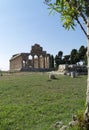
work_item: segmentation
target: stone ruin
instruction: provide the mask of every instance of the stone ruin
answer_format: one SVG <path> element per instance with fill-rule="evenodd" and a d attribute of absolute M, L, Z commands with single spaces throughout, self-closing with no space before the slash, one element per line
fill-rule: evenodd
<path fill-rule="evenodd" d="M 78 65 L 74 64 L 70 65 L 66 64 L 61 64 L 60 66 L 59 64 L 58 72 L 62 74 L 68 75 L 72 75 L 70 74 L 73 73 L 73 72 L 79 75 L 83 75 L 87 74 L 87 66 L 85 65 Z"/>
<path fill-rule="evenodd" d="M 48 70 L 52 68 L 51 62 L 51 58 L 49 57 L 52 56 L 45 51 L 43 49 L 39 44 L 36 44 L 32 46 L 31 49 L 30 53 L 21 53 L 13 55 L 10 60 L 10 71 L 39 71 Z"/>

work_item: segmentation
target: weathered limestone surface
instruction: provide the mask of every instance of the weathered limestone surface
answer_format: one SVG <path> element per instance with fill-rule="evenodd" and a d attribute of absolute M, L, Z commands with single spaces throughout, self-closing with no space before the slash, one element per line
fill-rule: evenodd
<path fill-rule="evenodd" d="M 76 64 L 73 64 L 74 65 L 62 64 L 62 65 L 59 65 L 58 71 L 59 73 L 62 73 L 67 75 L 70 75 L 73 76 L 74 72 L 76 73 L 77 76 L 78 74 L 87 74 L 87 66 L 84 65 L 76 65 Z M 75 75 L 74 76 L 75 76 Z"/>
<path fill-rule="evenodd" d="M 19 54 L 13 55 L 11 59 L 10 60 L 10 70 L 22 70 L 20 69 L 24 67 L 25 65 L 26 67 L 26 62 L 28 59 L 28 57 L 29 53 L 23 53 Z"/>
<path fill-rule="evenodd" d="M 47 69 L 51 68 L 51 63 L 50 65 L 51 61 L 50 62 L 51 58 L 50 60 L 50 54 L 47 54 L 45 50 L 44 52 L 42 46 L 41 48 L 39 44 L 35 44 L 35 45 L 31 47 L 31 49 L 30 53 L 22 53 L 13 55 L 11 59 L 10 60 L 10 70 L 12 71 L 17 70 L 21 71 L 19 70 L 23 70 L 38 69 Z M 28 57 L 31 56 L 31 59 Z"/>

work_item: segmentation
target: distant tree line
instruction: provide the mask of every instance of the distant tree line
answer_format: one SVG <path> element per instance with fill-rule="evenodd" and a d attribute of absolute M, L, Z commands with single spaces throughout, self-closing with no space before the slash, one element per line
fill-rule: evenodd
<path fill-rule="evenodd" d="M 80 50 L 74 49 L 72 49 L 69 55 L 67 55 L 63 56 L 63 51 L 59 51 L 57 55 L 54 57 L 52 55 L 52 59 L 53 59 L 55 63 L 55 67 L 58 68 L 59 65 L 62 64 L 80 64 L 80 62 L 84 65 L 88 64 L 87 63 L 87 54 L 86 56 L 87 51 L 87 47 L 84 47 L 83 45 L 78 49 Z"/>

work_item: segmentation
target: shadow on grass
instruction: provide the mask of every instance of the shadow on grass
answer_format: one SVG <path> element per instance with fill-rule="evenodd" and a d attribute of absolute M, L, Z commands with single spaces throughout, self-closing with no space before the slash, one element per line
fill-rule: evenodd
<path fill-rule="evenodd" d="M 55 79 L 48 79 L 47 81 L 49 82 L 53 80 L 60 80 L 57 78 L 53 78 Z"/>

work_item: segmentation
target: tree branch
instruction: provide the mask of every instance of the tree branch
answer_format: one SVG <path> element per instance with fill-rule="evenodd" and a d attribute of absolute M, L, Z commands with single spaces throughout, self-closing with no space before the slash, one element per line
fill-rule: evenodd
<path fill-rule="evenodd" d="M 77 17 L 76 19 L 77 23 L 79 24 L 86 37 L 89 38 L 86 31 L 85 30 L 81 23 L 78 19 Z"/>
<path fill-rule="evenodd" d="M 80 16 L 81 16 L 85 24 L 87 25 L 87 20 L 82 12 L 80 12 Z"/>

